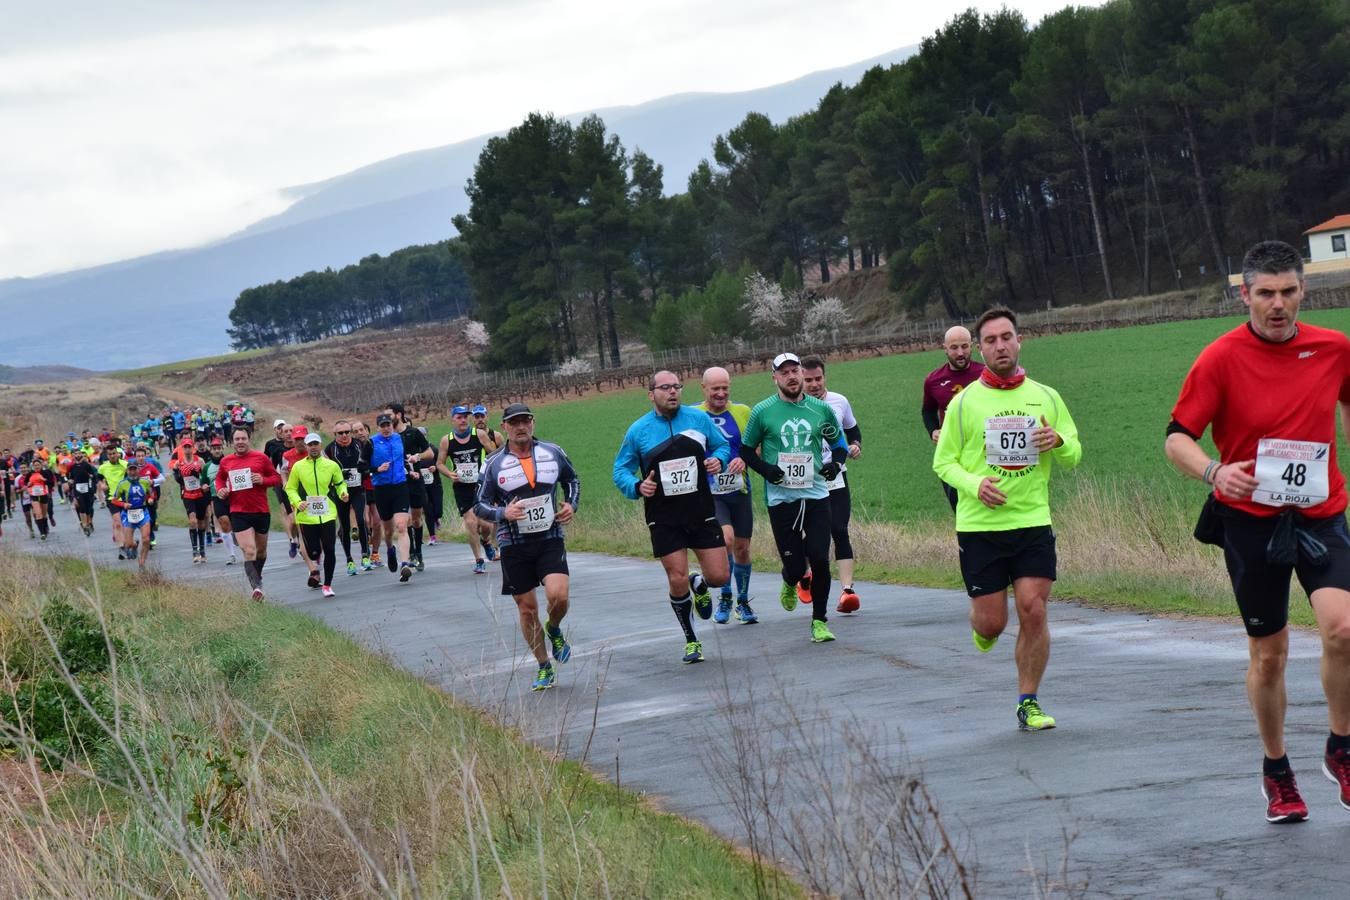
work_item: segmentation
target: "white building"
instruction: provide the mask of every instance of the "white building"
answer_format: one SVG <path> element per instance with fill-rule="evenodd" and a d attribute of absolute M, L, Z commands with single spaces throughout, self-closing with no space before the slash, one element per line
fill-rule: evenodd
<path fill-rule="evenodd" d="M 1309 261 L 1314 263 L 1335 260 L 1350 260 L 1350 251 L 1346 248 L 1350 238 L 1350 215 L 1339 215 L 1304 232 L 1309 241 Z"/>

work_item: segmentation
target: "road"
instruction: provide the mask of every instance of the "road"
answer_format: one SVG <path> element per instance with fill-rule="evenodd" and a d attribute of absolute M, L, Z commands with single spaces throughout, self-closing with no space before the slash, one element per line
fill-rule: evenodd
<path fill-rule="evenodd" d="M 972 648 L 964 595 L 950 591 L 860 583 L 861 614 L 831 619 L 837 642 L 811 645 L 807 612 L 778 608 L 776 574 L 756 571 L 751 588 L 762 621 L 756 625 L 697 623 L 710 661 L 682 666 L 682 644 L 656 562 L 572 553 L 572 611 L 565 623 L 574 651 L 552 692 L 530 693 L 534 667 L 519 636 L 513 604 L 500 596 L 497 568 L 475 578 L 465 545 L 427 547 L 427 570 L 402 586 L 386 571 L 338 579 L 332 601 L 305 587 L 303 566 L 286 558 L 284 542 L 264 572 L 269 599 L 318 618 L 436 686 L 489 711 L 539 744 L 584 761 L 598 774 L 775 858 L 845 895 L 856 894 L 849 872 L 877 871 L 903 853 L 885 839 L 867 855 L 865 838 L 908 775 L 921 778 L 983 897 L 1030 896 L 1043 884 L 1074 887 L 1088 895 L 1189 897 L 1342 896 L 1350 818 L 1319 769 L 1326 728 L 1315 634 L 1292 634 L 1289 670 L 1289 751 L 1312 815 L 1301 825 L 1269 826 L 1260 794 L 1260 751 L 1243 690 L 1246 643 L 1238 623 L 1173 620 L 1058 603 L 1051 610 L 1053 653 L 1040 698 L 1062 726 L 1036 734 L 1018 732 L 1015 721 L 1014 624 L 989 655 Z M 225 567 L 218 545 L 206 567 L 192 567 L 186 532 L 165 528 L 152 559 L 171 577 L 211 583 L 227 598 L 247 602 L 241 566 Z M 7 524 L 5 541 L 48 552 L 86 552 L 66 507 L 60 529 L 47 545 L 31 544 Z M 94 555 L 109 566 L 119 565 L 101 518 Z"/>

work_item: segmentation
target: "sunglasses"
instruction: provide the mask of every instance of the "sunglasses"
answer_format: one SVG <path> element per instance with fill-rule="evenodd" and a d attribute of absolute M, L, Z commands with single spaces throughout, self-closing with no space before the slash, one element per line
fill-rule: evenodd
<path fill-rule="evenodd" d="M 335 436 L 346 436 L 352 433 L 350 430 L 343 430 L 339 431 L 334 431 Z"/>

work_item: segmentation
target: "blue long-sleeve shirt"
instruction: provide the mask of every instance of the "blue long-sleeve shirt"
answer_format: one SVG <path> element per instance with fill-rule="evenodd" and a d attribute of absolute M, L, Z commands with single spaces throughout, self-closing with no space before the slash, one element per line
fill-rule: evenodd
<path fill-rule="evenodd" d="M 706 457 L 719 459 L 724 469 L 731 461 L 731 448 L 726 438 L 706 412 L 691 406 L 682 405 L 670 419 L 653 410 L 634 422 L 627 431 L 614 462 L 612 478 L 615 485 L 627 499 L 638 499 L 638 483 L 646 477 L 647 459 L 652 451 L 682 432 L 695 432 L 705 438 Z"/>
<path fill-rule="evenodd" d="M 405 453 L 402 438 L 398 433 L 392 433 L 387 437 L 378 432 L 371 437 L 372 451 L 370 466 L 372 485 L 384 485 L 403 484 L 406 480 Z M 391 463 L 387 471 L 379 472 L 379 467 L 386 462 Z"/>

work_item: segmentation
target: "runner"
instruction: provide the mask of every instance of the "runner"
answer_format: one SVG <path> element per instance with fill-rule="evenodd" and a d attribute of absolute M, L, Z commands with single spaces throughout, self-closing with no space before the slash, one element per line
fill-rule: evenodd
<path fill-rule="evenodd" d="M 521 631 L 538 664 L 538 674 L 530 689 L 540 691 L 553 687 L 557 677 L 548 652 L 561 665 L 569 660 L 571 651 L 560 626 L 569 609 L 569 575 L 562 527 L 573 519 L 579 502 L 580 481 L 568 457 L 558 445 L 534 439 L 534 418 L 527 405 L 519 403 L 506 407 L 502 422 L 510 437 L 505 452 L 492 455 L 483 471 L 475 513 L 477 519 L 496 523 L 501 550 L 502 594 L 512 596 L 517 604 Z M 536 588 L 544 586 L 547 605 L 547 620 L 541 629 Z M 557 504 L 556 489 L 560 483 L 564 489 L 563 501 Z"/>
<path fill-rule="evenodd" d="M 458 512 L 462 519 L 474 561 L 474 574 L 486 574 L 485 552 L 488 559 L 495 559 L 496 553 L 490 538 L 485 538 L 483 531 L 492 529 L 492 523 L 480 521 L 473 512 L 479 491 L 480 477 L 486 453 L 493 449 L 483 442 L 483 429 L 470 429 L 468 422 L 470 411 L 467 406 L 459 405 L 452 409 L 452 431 L 443 436 L 439 443 L 439 470 L 452 481 L 452 492 Z"/>
<path fill-rule="evenodd" d="M 153 488 L 152 495 L 147 503 L 147 509 L 150 519 L 150 548 L 157 547 L 158 505 L 165 476 L 155 464 L 148 459 L 148 451 L 144 444 L 135 446 L 134 457 L 139 463 L 141 475 L 151 481 Z"/>
<path fill-rule="evenodd" d="M 852 502 L 846 462 L 838 474 L 828 485 L 831 513 L 832 536 L 842 589 L 836 612 L 846 615 L 856 613 L 860 607 L 860 598 L 854 589 L 854 572 L 855 562 L 848 527 L 851 516 Z M 843 431 L 848 447 L 848 457 L 855 460 L 861 458 L 861 431 L 849 401 L 844 395 L 826 389 L 825 365 L 822 359 L 808 356 L 801 365 L 805 393 L 830 404 Z M 798 585 L 799 600 L 806 603 L 810 596 L 810 577 Z M 827 445 L 821 451 L 829 452 Z"/>
<path fill-rule="evenodd" d="M 112 491 L 109 497 L 109 504 L 119 510 L 124 543 L 118 559 L 137 559 L 139 569 L 144 570 L 151 544 L 151 518 L 148 507 L 155 490 L 152 480 L 140 473 L 141 461 L 133 457 L 127 464 L 126 475 Z M 139 535 L 139 550 L 136 542 Z"/>
<path fill-rule="evenodd" d="M 979 379 L 986 365 L 971 359 L 971 334 L 965 327 L 957 325 L 949 328 L 945 334 L 942 346 L 947 358 L 946 362 L 925 376 L 921 414 L 925 429 L 934 444 L 938 441 L 941 424 L 950 403 L 962 390 Z M 954 513 L 957 507 L 958 497 L 957 490 L 945 482 L 939 481 Z"/>
<path fill-rule="evenodd" d="M 24 480 L 24 487 L 30 499 L 32 518 L 35 522 L 41 541 L 47 541 L 49 533 L 49 524 L 48 520 L 51 504 L 51 491 L 52 479 L 50 473 L 35 458 L 29 468 L 28 474 Z"/>
<path fill-rule="evenodd" d="M 193 554 L 192 564 L 206 564 L 206 521 L 210 498 L 206 486 L 206 467 L 203 461 L 197 454 L 195 444 L 186 441 L 182 446 L 180 459 L 172 465 L 173 476 L 179 487 L 181 497 L 188 520 L 189 535 Z"/>
<path fill-rule="evenodd" d="M 740 454 L 745 463 L 764 478 L 770 523 L 782 565 L 780 603 L 787 612 L 795 609 L 799 601 L 798 585 L 809 575 L 812 609 L 811 640 L 818 643 L 836 640 L 827 625 L 827 607 L 830 591 L 831 510 L 828 485 L 838 474 L 848 451 L 831 405 L 804 393 L 801 364 L 798 356 L 787 351 L 774 358 L 772 368 L 777 392 L 754 407 L 743 436 Z M 824 459 L 824 448 L 829 446 L 829 460 Z"/>
<path fill-rule="evenodd" d="M 307 457 L 291 465 L 287 488 L 307 551 L 306 556 L 309 572 L 308 585 L 312 588 L 321 587 L 323 597 L 333 598 L 332 579 L 336 563 L 336 545 L 337 515 L 331 495 L 335 494 L 344 503 L 349 502 L 349 494 L 340 465 L 323 455 L 323 443 L 320 434 L 310 432 L 303 439 Z M 322 580 L 319 575 L 319 558 L 323 563 Z"/>
<path fill-rule="evenodd" d="M 244 570 L 252 590 L 252 600 L 263 601 L 262 574 L 266 560 L 271 517 L 266 488 L 279 486 L 281 479 L 266 454 L 251 449 L 247 432 L 239 429 L 233 436 L 233 453 L 224 456 L 219 464 L 215 481 L 218 496 L 229 502 L 229 518 L 232 532 L 244 557 Z"/>
<path fill-rule="evenodd" d="M 426 545 L 435 547 L 438 542 L 437 536 L 443 516 L 444 508 L 444 494 L 439 463 L 438 449 L 436 444 L 430 444 L 432 451 L 431 465 L 423 470 L 424 477 L 430 472 L 430 481 L 426 483 L 427 503 L 424 511 L 426 531 Z M 426 426 L 417 426 L 425 437 L 428 433 Z"/>
<path fill-rule="evenodd" d="M 360 547 L 360 571 L 371 571 L 374 567 L 370 555 L 370 543 L 366 520 L 366 491 L 363 485 L 370 472 L 369 445 L 353 439 L 353 426 L 349 420 L 339 419 L 334 426 L 334 439 L 324 450 L 325 455 L 336 463 L 342 471 L 344 483 L 347 489 L 345 496 L 339 496 L 337 504 L 337 529 L 346 559 L 346 571 L 349 576 L 356 576 L 359 567 L 351 554 L 352 531 L 356 529 Z"/>
<path fill-rule="evenodd" d="M 20 462 L 19 467 L 19 474 L 15 482 L 16 491 L 19 496 L 21 511 L 29 532 L 30 539 L 36 539 L 36 533 L 34 529 L 33 510 L 33 501 L 26 484 L 31 470 L 31 464 L 27 462 Z"/>
<path fill-rule="evenodd" d="M 127 464 L 122 461 L 120 448 L 108 445 L 104 450 L 105 460 L 97 466 L 100 477 L 100 489 L 105 507 L 110 511 L 112 540 L 119 549 L 119 559 L 123 559 L 124 537 L 123 539 L 120 511 L 109 502 L 112 492 L 126 476 Z"/>
<path fill-rule="evenodd" d="M 283 419 L 277 418 L 274 423 L 274 436 L 265 443 L 263 451 L 280 477 L 284 472 L 286 465 L 285 453 L 293 449 L 294 440 L 293 436 L 294 432 Z M 295 525 L 293 508 L 284 488 L 279 485 L 274 492 L 282 508 L 281 516 L 289 542 L 288 555 L 293 559 L 297 557 L 300 551 L 298 531 Z M 301 427 L 301 438 L 309 431 Z"/>
<path fill-rule="evenodd" d="M 419 572 L 426 568 L 422 558 L 424 510 L 428 502 L 426 489 L 434 477 L 434 452 L 424 432 L 411 426 L 411 421 L 402 403 L 390 403 L 383 412 L 393 418 L 395 431 L 401 440 L 406 457 L 408 496 L 411 529 L 409 533 L 411 562 Z"/>
<path fill-rule="evenodd" d="M 413 569 L 409 557 L 409 481 L 407 475 L 407 460 L 401 436 L 395 432 L 395 417 L 387 411 L 377 415 L 378 433 L 371 438 L 371 478 L 374 489 L 374 499 L 388 543 L 386 550 L 389 572 L 399 571 L 401 582 L 405 583 L 412 577 Z"/>
<path fill-rule="evenodd" d="M 382 564 L 379 549 L 384 544 L 383 524 L 374 500 L 374 487 L 371 477 L 371 472 L 367 471 L 362 481 L 362 486 L 366 496 L 366 522 L 369 539 L 371 569 L 379 568 Z M 353 440 L 362 445 L 368 461 L 372 452 L 371 433 L 363 421 L 355 421 L 353 425 Z"/>
<path fill-rule="evenodd" d="M 1201 352 L 1184 382 L 1167 431 L 1166 454 L 1177 470 L 1215 487 L 1195 532 L 1198 539 L 1221 546 L 1247 635 L 1250 663 L 1245 682 L 1263 749 L 1263 787 L 1269 823 L 1297 822 L 1309 816 L 1288 760 L 1284 735 L 1290 575 L 1295 574 L 1309 597 L 1322 641 L 1321 675 L 1330 726 L 1322 772 L 1338 786 L 1341 805 L 1350 810 L 1350 538 L 1344 514 L 1347 502 L 1344 477 L 1336 461 L 1336 413 L 1339 405 L 1343 428 L 1350 422 L 1350 342 L 1342 332 L 1297 322 L 1306 287 L 1301 253 L 1284 242 L 1268 241 L 1255 244 L 1244 257 L 1241 292 L 1250 320 L 1218 338 Z M 1211 424 L 1220 459 L 1214 461 L 1197 442 Z"/>
<path fill-rule="evenodd" d="M 229 555 L 225 565 L 234 565 L 237 560 L 237 556 L 229 513 L 229 503 L 227 499 L 220 496 L 216 483 L 217 477 L 224 453 L 223 441 L 218 437 L 211 440 L 209 449 L 210 457 L 206 470 L 206 482 L 210 490 L 212 511 L 218 531 L 217 538 L 225 547 Z"/>
<path fill-rule="evenodd" d="M 716 475 L 731 462 L 729 443 L 704 411 L 681 405 L 682 384 L 671 371 L 658 371 L 649 381 L 649 398 L 653 408 L 629 426 L 615 459 L 612 474 L 614 484 L 627 499 L 642 498 L 654 556 L 660 559 L 667 578 L 670 601 L 685 638 L 684 663 L 704 661 L 703 647 L 692 626 L 691 607 L 705 620 L 712 616 L 712 600 L 709 588 L 725 585 L 730 577 L 725 543 L 716 517 L 708 475 Z M 688 550 L 695 552 L 703 573 L 689 573 Z"/>
<path fill-rule="evenodd" d="M 70 475 L 74 506 L 81 524 L 82 531 L 87 536 L 91 536 L 94 530 L 93 517 L 94 502 L 99 478 L 98 470 L 89 462 L 86 452 L 81 448 L 74 452 Z"/>
<path fill-rule="evenodd" d="M 1016 713 L 1022 730 L 1055 728 L 1055 720 L 1040 708 L 1037 693 L 1051 651 L 1046 604 L 1057 573 L 1055 543 L 1048 498 L 1049 478 L 1056 467 L 1072 468 L 1081 460 L 1082 450 L 1074 421 L 1057 391 L 1028 378 L 1018 364 L 1022 340 L 1013 311 L 998 307 L 984 312 L 976 322 L 975 336 L 987 367 L 978 381 L 960 393 L 948 408 L 934 455 L 933 470 L 959 492 L 956 527 L 961 569 L 971 603 L 972 640 L 981 653 L 990 651 L 1008 623 L 1007 590 L 1011 583 L 1020 626 L 1015 651 L 1019 695 Z"/>
<path fill-rule="evenodd" d="M 718 625 L 728 623 L 732 607 L 732 581 L 736 590 L 735 617 L 744 624 L 754 624 L 759 620 L 749 605 L 749 585 L 752 572 L 752 561 L 750 548 L 753 531 L 753 506 L 744 462 L 739 456 L 741 437 L 749 419 L 750 409 L 747 405 L 729 402 L 730 376 L 726 369 L 712 366 L 703 373 L 701 383 L 704 399 L 696 408 L 704 410 L 727 440 L 731 451 L 731 461 L 724 471 L 710 477 L 714 508 L 728 551 L 731 579 L 722 589 L 713 619 Z"/>

